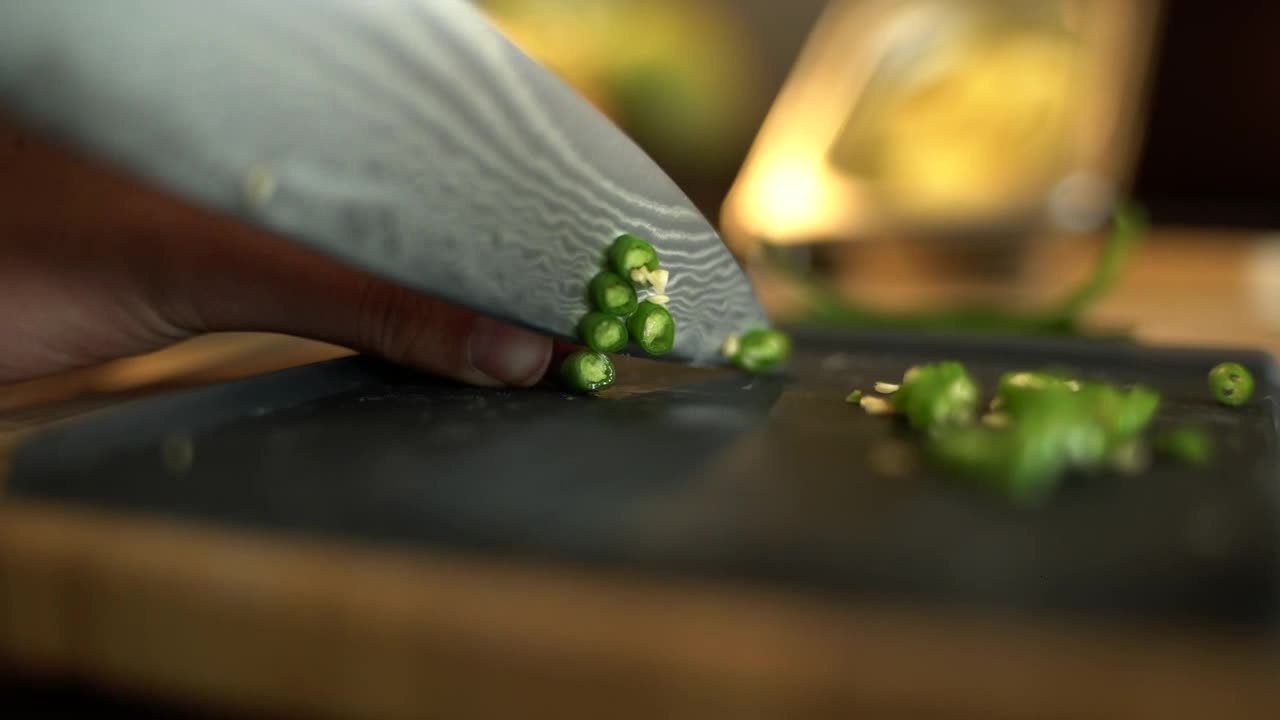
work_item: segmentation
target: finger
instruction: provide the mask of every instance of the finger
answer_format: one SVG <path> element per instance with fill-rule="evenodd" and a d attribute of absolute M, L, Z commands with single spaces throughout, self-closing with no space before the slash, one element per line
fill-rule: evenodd
<path fill-rule="evenodd" d="M 529 386 L 541 380 L 552 357 L 552 341 L 546 337 L 490 318 L 372 276 L 283 240 L 237 226 L 217 229 L 222 240 L 213 251 L 203 251 L 180 240 L 186 248 L 176 250 L 173 263 L 181 268 L 174 276 L 186 279 L 172 284 L 170 307 L 185 308 L 186 316 L 170 314 L 175 323 L 195 331 L 254 330 L 286 333 L 327 341 L 386 358 L 392 362 L 477 385 Z"/>
<path fill-rule="evenodd" d="M 22 379 L 161 347 L 189 334 L 207 331 L 270 331 L 323 340 L 387 358 L 393 362 L 475 384 L 524 386 L 538 381 L 551 360 L 551 340 L 383 281 L 281 238 L 253 229 L 230 217 L 196 207 L 39 137 L 5 125 L 0 117 L 1 188 L 15 208 L 0 219 L 0 281 L 8 275 L 30 300 L 8 316 L 0 311 L 0 329 L 27 328 L 29 337 L 16 346 L 41 350 L 6 359 L 0 347 L 0 374 L 10 364 L 9 379 Z M 40 322 L 34 322 L 31 308 L 41 309 Z"/>

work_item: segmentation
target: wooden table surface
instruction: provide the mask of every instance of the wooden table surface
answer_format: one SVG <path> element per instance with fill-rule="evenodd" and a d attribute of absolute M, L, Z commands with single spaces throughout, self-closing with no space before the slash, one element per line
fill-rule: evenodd
<path fill-rule="evenodd" d="M 3 459 L 22 434 L 91 409 L 179 386 L 209 382 L 347 354 L 340 348 L 281 336 L 234 334 L 201 338 L 156 354 L 0 390 L 0 662 L 18 671 L 79 678 L 105 687 L 233 710 L 340 717 L 826 717 L 855 715 L 896 718 L 1059 717 L 1273 717 L 1280 706 L 1280 665 L 1267 638 L 1196 628 L 989 615 L 865 602 L 853 607 L 722 584 L 670 582 L 449 555 L 404 554 L 302 538 L 283 538 L 3 499 Z M 1280 252 L 1257 234 L 1161 229 L 1145 245 L 1125 281 L 1091 316 L 1102 323 L 1130 327 L 1151 342 L 1259 347 L 1280 355 Z M 1092 244 L 1046 247 L 1029 271 L 1029 286 L 1048 295 L 1086 269 Z M 882 264 L 862 287 L 877 298 L 902 301 L 892 268 Z M 767 303 L 781 307 L 787 299 L 774 287 L 761 287 Z"/>

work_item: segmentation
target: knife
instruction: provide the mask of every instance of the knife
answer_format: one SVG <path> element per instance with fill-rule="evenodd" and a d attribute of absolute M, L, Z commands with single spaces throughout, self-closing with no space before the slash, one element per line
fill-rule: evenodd
<path fill-rule="evenodd" d="M 586 287 L 614 236 L 627 231 L 650 239 L 671 275 L 667 291 L 678 331 L 670 358 L 696 364 L 716 364 L 724 337 L 767 322 L 748 280 L 717 234 L 675 184 L 623 133 L 559 80 L 508 42 L 475 8 L 461 0 L 9 0 L 0 7 L 0 103 L 20 118 L 167 190 L 401 284 L 541 332 L 570 339 L 587 308 Z"/>

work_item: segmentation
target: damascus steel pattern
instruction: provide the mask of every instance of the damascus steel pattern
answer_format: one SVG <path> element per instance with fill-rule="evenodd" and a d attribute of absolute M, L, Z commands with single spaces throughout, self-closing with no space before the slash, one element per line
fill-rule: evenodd
<path fill-rule="evenodd" d="M 621 132 L 575 93 L 504 39 L 477 10 L 460 0 L 58 0 L 8 0 L 0 10 L 0 102 L 16 113 L 165 188 L 402 284 L 541 331 L 568 337 L 586 308 L 585 287 L 613 236 L 629 231 L 651 239 L 672 275 L 667 295 L 679 329 L 672 358 L 699 363 L 715 362 L 724 336 L 767 322 L 745 276 L 714 230 L 668 177 Z"/>

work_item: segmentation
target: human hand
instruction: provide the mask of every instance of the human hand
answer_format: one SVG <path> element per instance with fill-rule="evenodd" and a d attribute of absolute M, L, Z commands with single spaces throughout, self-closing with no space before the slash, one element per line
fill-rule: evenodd
<path fill-rule="evenodd" d="M 216 331 L 261 331 L 285 333 L 338 344 L 400 364 L 471 384 L 523 386 L 534 384 L 544 375 L 552 356 L 552 340 L 384 281 L 221 215 L 191 206 L 0 119 L 0 383 L 15 382 L 155 350 L 200 333 Z"/>

